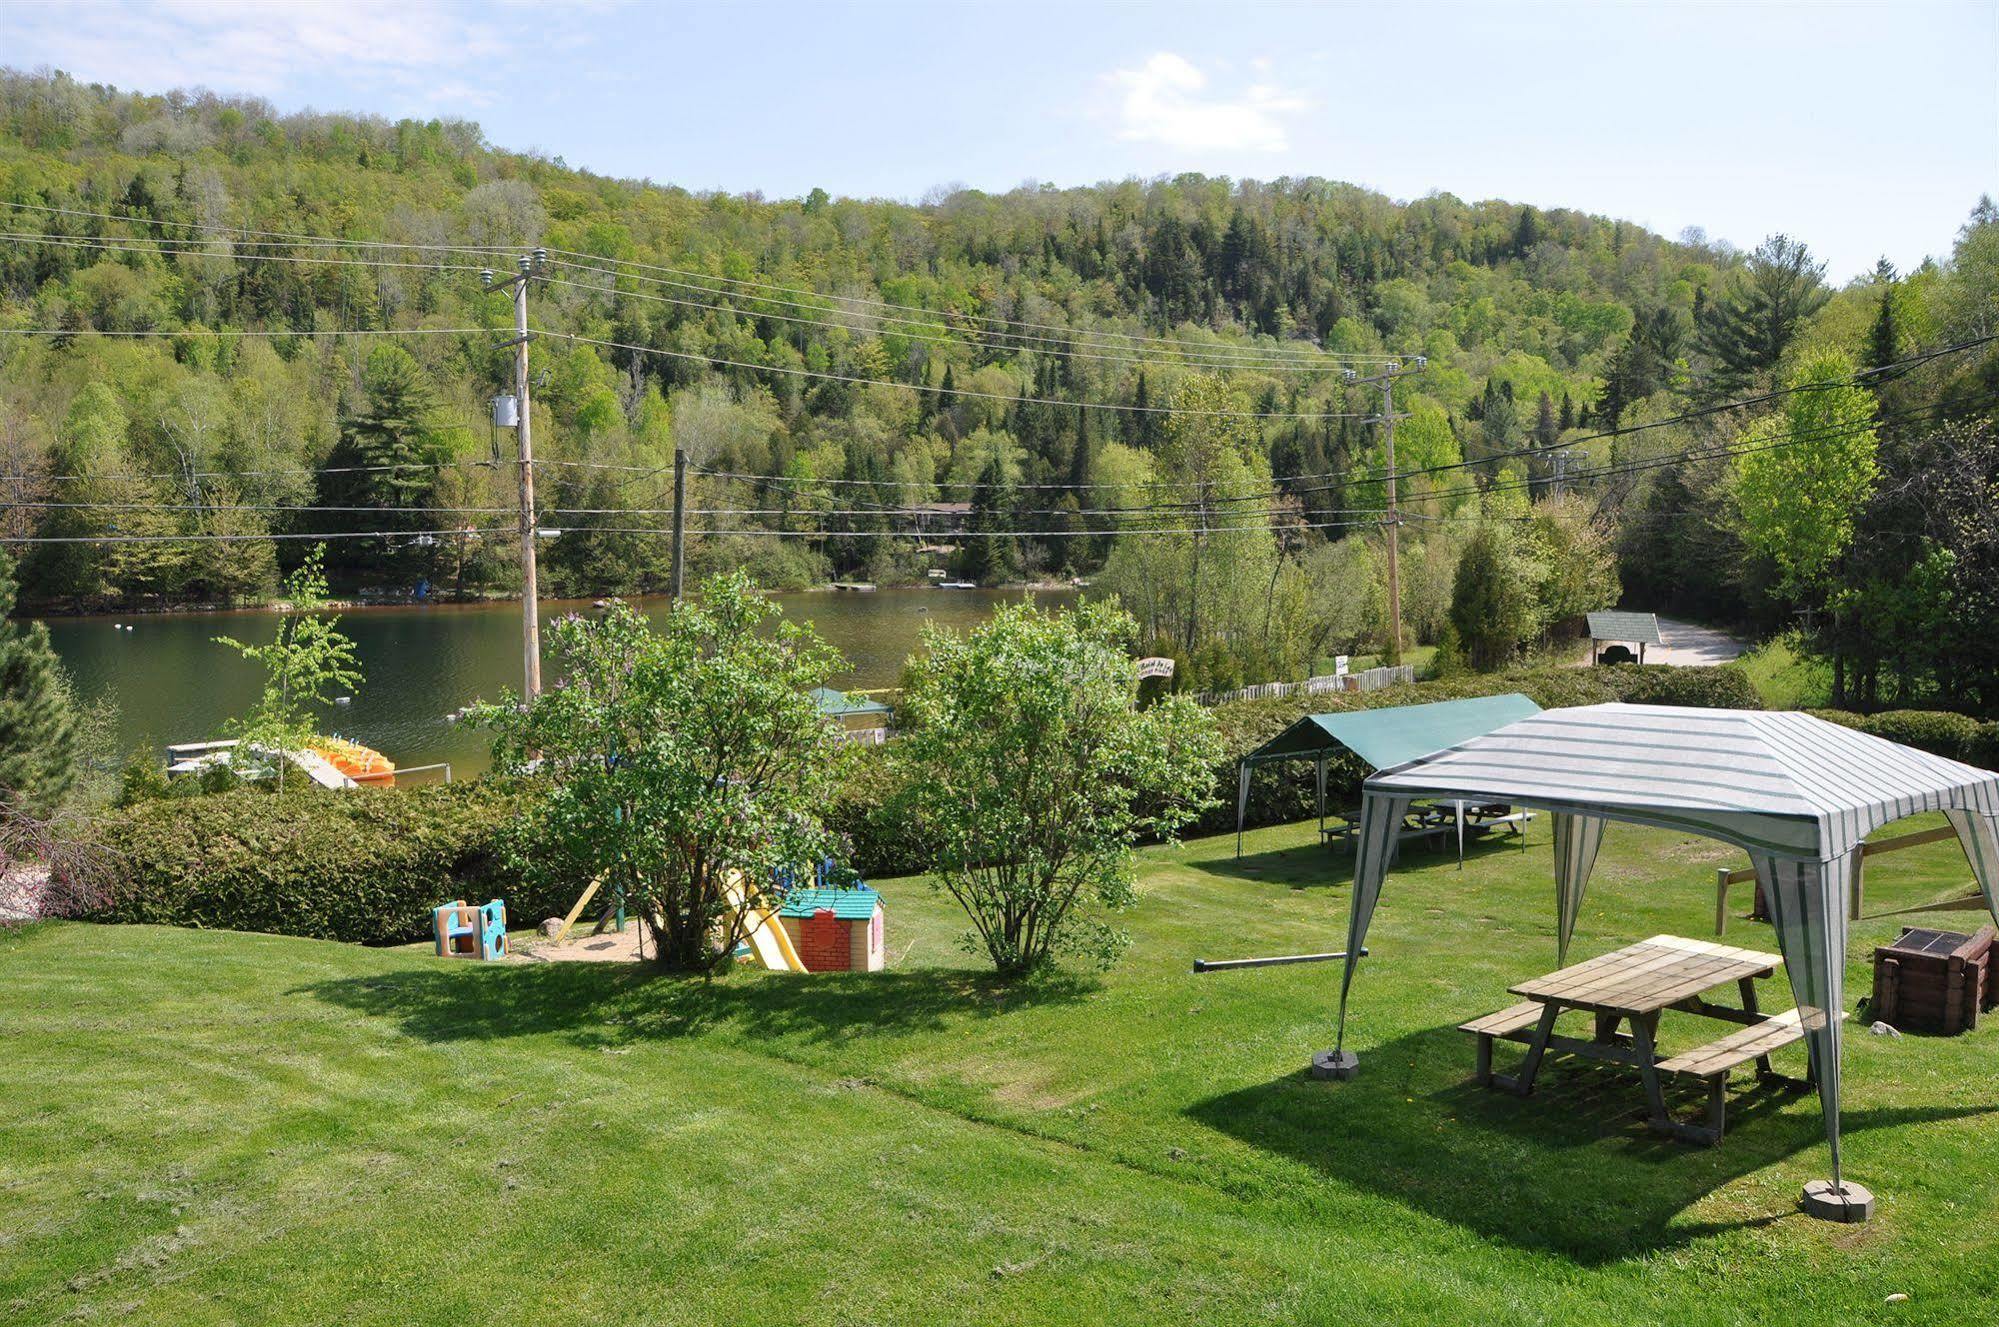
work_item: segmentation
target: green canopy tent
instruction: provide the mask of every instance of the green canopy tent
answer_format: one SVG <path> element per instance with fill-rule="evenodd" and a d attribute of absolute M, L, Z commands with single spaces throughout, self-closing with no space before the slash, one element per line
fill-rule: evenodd
<path fill-rule="evenodd" d="M 1390 769 L 1541 712 L 1534 700 L 1515 692 L 1490 696 L 1306 716 L 1240 759 L 1236 855 L 1240 856 L 1252 772 L 1256 766 L 1274 761 L 1311 760 L 1315 764 L 1318 817 L 1324 827 L 1328 759 L 1342 751 L 1350 752 L 1374 770 Z"/>
<path fill-rule="evenodd" d="M 809 693 L 821 713 L 831 717 L 844 719 L 850 717 L 875 715 L 886 716 L 891 713 L 890 707 L 872 699 L 852 696 L 837 690 L 820 686 Z"/>

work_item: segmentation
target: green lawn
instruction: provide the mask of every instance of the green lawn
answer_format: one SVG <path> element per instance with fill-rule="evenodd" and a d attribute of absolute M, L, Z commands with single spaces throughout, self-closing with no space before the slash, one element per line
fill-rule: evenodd
<path fill-rule="evenodd" d="M 1724 1147 L 1699 1151 L 1644 1132 L 1635 1082 L 1557 1063 L 1525 1102 L 1470 1086 L 1471 1047 L 1452 1025 L 1507 1002 L 1505 985 L 1553 966 L 1547 835 L 1454 862 L 1419 858 L 1389 881 L 1356 992 L 1357 1081 L 1321 1085 L 1300 1070 L 1329 1040 L 1336 972 L 1326 965 L 1193 977 L 1191 958 L 1338 947 L 1348 889 L 1301 826 L 1254 832 L 1240 867 L 1222 838 L 1148 855 L 1132 953 L 1107 977 L 1065 976 L 1006 991 L 967 970 L 947 906 L 915 882 L 887 882 L 893 971 L 873 976 L 675 979 L 581 965 L 478 966 L 300 939 L 54 924 L 0 939 L 0 1016 L 9 1055 L 0 1088 L 0 1321 L 174 1323 L 1038 1323 L 1297 1322 L 1598 1323 L 1981 1322 L 1999 1311 L 1999 1026 L 1957 1038 L 1852 1036 L 1846 1062 L 1848 1171 L 1882 1198 L 1868 1227 L 1831 1227 L 1795 1213 L 1799 1186 L 1827 1170 L 1816 1099 L 1740 1091 Z M 1614 827 L 1578 931 L 1578 957 L 1660 931 L 1705 934 L 1718 844 Z M 1948 843 L 1876 861 L 1869 906 L 1880 909 L 1961 892 L 1963 861 Z M 1857 926 L 1850 989 L 1866 990 L 1864 956 L 1896 923 Z M 1768 949 L 1768 930 L 1739 922 L 1729 938 Z M 1719 1025 L 1667 1022 L 1667 1045 Z"/>

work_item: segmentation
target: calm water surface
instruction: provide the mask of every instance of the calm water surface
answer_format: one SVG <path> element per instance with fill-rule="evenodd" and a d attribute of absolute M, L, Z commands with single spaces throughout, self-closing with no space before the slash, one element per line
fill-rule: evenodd
<path fill-rule="evenodd" d="M 517 603 L 354 608 L 341 613 L 342 629 L 355 640 L 365 680 L 350 704 L 328 711 L 328 728 L 382 751 L 402 767 L 449 761 L 457 778 L 477 773 L 488 765 L 486 734 L 445 722 L 447 712 L 521 682 L 519 609 Z M 121 752 L 143 743 L 194 741 L 214 736 L 226 720 L 246 713 L 261 687 L 261 672 L 212 639 L 225 634 L 253 643 L 271 639 L 275 621 L 269 613 L 244 611 L 46 619 L 53 642 L 85 698 L 109 697 L 118 705 Z M 893 686 L 926 623 L 962 629 L 984 621 L 998 604 L 1027 597 L 1026 591 L 940 590 L 917 588 L 861 594 L 814 592 L 776 596 L 790 618 L 809 621 L 848 659 L 852 669 L 831 682 L 836 687 Z M 543 603 L 544 624 L 562 612 L 588 609 L 588 603 Z M 1043 592 L 1032 596 L 1043 605 L 1069 602 L 1072 592 Z M 665 600 L 638 601 L 650 617 L 663 615 Z"/>

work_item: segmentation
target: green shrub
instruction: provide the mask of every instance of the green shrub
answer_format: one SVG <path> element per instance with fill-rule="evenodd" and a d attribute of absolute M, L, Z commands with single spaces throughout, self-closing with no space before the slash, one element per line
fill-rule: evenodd
<path fill-rule="evenodd" d="M 1488 674 L 1465 674 L 1362 694 L 1337 692 L 1225 703 L 1212 711 L 1227 754 L 1214 774 L 1217 803 L 1187 831 L 1193 834 L 1221 834 L 1235 827 L 1238 760 L 1303 716 L 1519 692 L 1546 709 L 1619 701 L 1721 708 L 1761 708 L 1753 687 L 1740 670 L 1730 667 L 1680 667 L 1649 665 L 1608 668 L 1538 667 Z M 862 760 L 829 815 L 828 824 L 851 840 L 856 868 L 871 876 L 911 874 L 925 870 L 920 854 L 884 806 L 888 777 L 878 750 Z M 1308 762 L 1273 762 L 1253 769 L 1246 826 L 1295 822 L 1315 815 L 1315 785 Z M 1329 760 L 1327 805 L 1334 810 L 1355 804 L 1368 768 L 1348 753 Z"/>
<path fill-rule="evenodd" d="M 1977 737 L 1967 759 L 1968 763 L 1989 769 L 1999 769 L 1999 721 L 1988 721 L 1980 724 Z"/>
<path fill-rule="evenodd" d="M 1953 712 L 1904 710 L 1883 712 L 1868 717 L 1863 730 L 1880 737 L 1955 760 L 1971 762 L 1980 752 L 1982 725 L 1971 717 Z"/>
<path fill-rule="evenodd" d="M 918 874 L 926 867 L 911 830 L 893 810 L 896 803 L 896 775 L 881 746 L 853 751 L 841 786 L 824 818 L 826 827 L 847 840 L 852 865 L 864 876 L 878 877 Z"/>
<path fill-rule="evenodd" d="M 1757 709 L 1765 708 L 1751 678 L 1738 667 L 1679 667 L 1664 665 L 1620 666 L 1608 671 L 1620 699 L 1628 703 L 1732 709 Z"/>
<path fill-rule="evenodd" d="M 102 920 L 266 932 L 380 945 L 418 940 L 430 935 L 432 908 L 454 899 L 506 899 L 510 924 L 525 925 L 568 910 L 576 891 L 565 886 L 531 893 L 502 864 L 496 843 L 500 829 L 522 812 L 527 794 L 495 781 L 360 792 L 292 791 L 281 798 L 252 788 L 205 797 L 145 800 L 105 815 L 103 841 L 116 856 L 118 882 Z"/>

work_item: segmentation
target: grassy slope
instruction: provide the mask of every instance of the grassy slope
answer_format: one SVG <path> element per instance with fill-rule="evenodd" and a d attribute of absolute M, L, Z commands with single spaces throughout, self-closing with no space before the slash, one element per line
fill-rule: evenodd
<path fill-rule="evenodd" d="M 1737 666 L 1744 670 L 1765 706 L 1775 710 L 1828 707 L 1831 703 L 1831 667 L 1826 661 L 1801 657 L 1786 638 L 1780 637 L 1765 642 L 1744 656 Z"/>
<path fill-rule="evenodd" d="M 1817 1109 L 1811 1098 L 1734 1099 L 1730 1138 L 1713 1152 L 1652 1140 L 1638 1123 L 1636 1085 L 1557 1066 L 1525 1103 L 1469 1087 L 1470 1046 L 1450 1025 L 1501 1004 L 1506 983 L 1552 966 L 1548 844 L 1485 851 L 1466 868 L 1419 860 L 1389 883 L 1355 998 L 1359 1080 L 1316 1085 L 1298 1072 L 1309 1050 L 1326 1045 L 1335 973 L 1323 966 L 1193 978 L 1190 958 L 1336 946 L 1346 899 L 1302 826 L 1255 833 L 1241 869 L 1219 838 L 1149 855 L 1133 953 L 1109 977 L 1056 979 L 1002 993 L 963 968 L 947 908 L 915 883 L 891 882 L 890 974 L 802 979 L 745 972 L 707 983 L 571 965 L 480 967 L 309 941 L 146 928 L 42 927 L 0 942 L 0 1015 L 12 1054 L 0 1091 L 0 1320 L 37 1323 L 98 1312 L 154 1323 L 733 1322 L 1353 1321 L 1572 1322 L 1980 1321 L 1998 1310 L 1999 1197 L 1989 1182 L 1999 1141 L 1999 1027 L 1954 1039 L 1853 1037 L 1846 1072 L 1849 1172 L 1882 1195 L 1882 1216 L 1866 1228 L 1835 1228 L 1794 1215 L 1798 1186 L 1826 1170 Z M 1579 955 L 1662 930 L 1701 935 L 1720 847 L 1670 834 L 1614 828 L 1579 928 Z M 1869 880 L 1875 909 L 1958 892 L 1963 860 L 1943 845 L 1879 861 Z M 1856 927 L 1854 955 L 1895 930 L 1885 919 Z M 1731 938 L 1770 948 L 1768 931 L 1741 923 Z M 1706 1029 L 1669 1020 L 1669 1045 Z"/>

